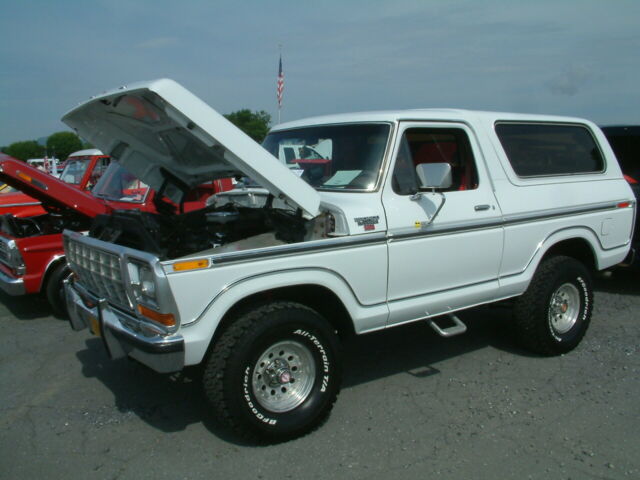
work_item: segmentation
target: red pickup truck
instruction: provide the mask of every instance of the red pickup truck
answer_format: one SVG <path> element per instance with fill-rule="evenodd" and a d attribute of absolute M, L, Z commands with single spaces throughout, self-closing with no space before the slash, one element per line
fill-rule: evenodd
<path fill-rule="evenodd" d="M 107 168 L 110 162 L 110 157 L 95 149 L 87 149 L 72 153 L 65 162 L 65 166 L 60 176 L 61 180 L 70 185 L 81 190 L 90 190 Z M 0 214 L 11 214 L 17 217 L 28 217 L 45 214 L 45 210 L 38 199 L 32 197 L 20 191 L 11 191 L 0 196 Z"/>
<path fill-rule="evenodd" d="M 179 206 L 167 201 L 132 175 L 117 162 L 112 162 L 90 193 L 79 189 L 29 165 L 0 153 L 0 181 L 8 184 L 41 202 L 44 213 L 28 217 L 21 217 L 9 214 L 0 215 L 0 289 L 11 295 L 19 295 L 43 292 L 57 315 L 65 315 L 66 308 L 62 292 L 62 283 L 68 274 L 62 243 L 62 230 L 88 231 L 95 216 L 124 209 L 156 212 L 160 209 L 169 210 L 179 208 L 181 212 L 187 212 L 205 207 L 205 200 L 214 193 L 230 189 L 232 184 L 230 179 L 204 184 L 184 196 Z"/>

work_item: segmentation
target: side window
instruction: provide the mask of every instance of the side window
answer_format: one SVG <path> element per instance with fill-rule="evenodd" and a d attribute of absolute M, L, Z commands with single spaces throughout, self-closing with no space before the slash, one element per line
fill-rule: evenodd
<path fill-rule="evenodd" d="M 452 176 L 452 186 L 445 191 L 468 190 L 476 189 L 478 185 L 477 172 L 469 140 L 464 130 L 455 128 L 410 128 L 405 131 L 401 140 L 392 178 L 393 191 L 401 195 L 409 195 L 419 190 L 416 168 L 419 164 L 428 163 L 447 163 L 451 166 Z"/>
<path fill-rule="evenodd" d="M 604 160 L 602 154 L 589 130 L 585 126 L 576 125 L 503 123 L 498 123 L 495 127 L 496 133 L 504 149 L 508 159 L 515 173 L 522 177 L 577 174 L 575 173 L 595 173 L 604 171 Z"/>

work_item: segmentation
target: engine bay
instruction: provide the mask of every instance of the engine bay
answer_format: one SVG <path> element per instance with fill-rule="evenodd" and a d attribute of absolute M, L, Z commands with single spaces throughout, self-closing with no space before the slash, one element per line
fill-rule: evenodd
<path fill-rule="evenodd" d="M 191 254 L 222 247 L 254 237 L 269 233 L 273 234 L 273 244 L 301 242 L 316 235 L 315 220 L 305 220 L 301 215 L 285 210 L 268 207 L 252 208 L 230 203 L 221 206 L 211 206 L 191 212 L 179 214 L 161 214 L 131 210 L 120 210 L 108 215 L 100 215 L 96 217 L 89 232 L 90 236 L 105 241 L 154 254 L 162 260 L 174 259 Z"/>
<path fill-rule="evenodd" d="M 85 216 L 76 214 L 70 211 L 64 211 L 60 212 L 51 212 L 36 216 L 21 218 L 10 214 L 0 215 L 0 230 L 7 235 L 17 238 L 24 238 L 45 235 L 60 234 L 66 229 L 77 231 L 87 230 L 90 226 L 91 220 Z"/>

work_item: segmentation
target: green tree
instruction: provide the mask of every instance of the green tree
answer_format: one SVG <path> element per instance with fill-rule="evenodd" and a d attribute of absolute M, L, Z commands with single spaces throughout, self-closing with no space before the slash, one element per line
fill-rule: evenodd
<path fill-rule="evenodd" d="M 253 112 L 248 109 L 243 109 L 224 115 L 225 119 L 226 118 L 252 138 L 258 143 L 262 142 L 268 131 L 271 121 L 271 115 L 264 111 L 257 111 Z"/>
<path fill-rule="evenodd" d="M 19 160 L 25 161 L 31 158 L 40 158 L 44 156 L 45 148 L 34 140 L 30 140 L 26 141 L 21 141 L 10 144 L 3 152 Z"/>
<path fill-rule="evenodd" d="M 61 160 L 65 160 L 72 153 L 83 148 L 83 143 L 75 133 L 66 131 L 60 131 L 62 132 L 57 132 L 49 136 L 47 140 L 47 151 L 50 156 L 55 156 Z"/>

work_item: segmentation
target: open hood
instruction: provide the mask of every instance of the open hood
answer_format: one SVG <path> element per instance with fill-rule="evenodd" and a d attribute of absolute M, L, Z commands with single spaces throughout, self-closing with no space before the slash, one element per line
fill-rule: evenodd
<path fill-rule="evenodd" d="M 60 180 L 21 161 L 0 152 L 0 181 L 8 184 L 41 202 L 43 206 L 59 209 L 70 209 L 90 217 L 94 217 L 99 214 L 109 213 L 110 209 L 103 201 Z"/>
<path fill-rule="evenodd" d="M 162 193 L 175 202 L 180 202 L 185 192 L 207 181 L 245 174 L 292 207 L 301 209 L 306 218 L 315 217 L 319 212 L 320 199 L 318 193 L 262 147 L 221 115 L 179 84 L 169 79 L 153 81 L 139 83 L 99 95 L 80 105 L 63 116 L 62 120 L 77 131 L 79 135 L 119 161 L 129 171 L 155 190 Z"/>

